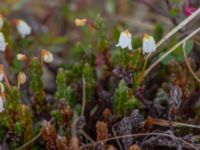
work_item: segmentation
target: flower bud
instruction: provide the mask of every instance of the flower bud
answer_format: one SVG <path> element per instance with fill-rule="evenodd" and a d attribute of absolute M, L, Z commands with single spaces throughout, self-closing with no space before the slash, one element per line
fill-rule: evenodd
<path fill-rule="evenodd" d="M 45 50 L 45 49 L 41 51 L 41 54 L 42 62 L 49 63 L 53 62 L 54 58 L 52 54 L 52 53 L 47 50 Z"/>
<path fill-rule="evenodd" d="M 0 29 L 2 29 L 4 23 L 4 19 L 2 14 L 0 14 Z"/>
<path fill-rule="evenodd" d="M 77 18 L 76 20 L 75 18 L 75 25 L 78 26 L 83 26 L 87 23 L 87 19 L 81 19 Z"/>
<path fill-rule="evenodd" d="M 18 75 L 18 85 L 23 85 L 26 81 L 27 78 L 25 73 L 24 72 L 20 72 Z"/>
<path fill-rule="evenodd" d="M 29 58 L 24 54 L 17 54 L 16 58 L 17 56 L 17 60 L 24 61 L 25 61 Z"/>

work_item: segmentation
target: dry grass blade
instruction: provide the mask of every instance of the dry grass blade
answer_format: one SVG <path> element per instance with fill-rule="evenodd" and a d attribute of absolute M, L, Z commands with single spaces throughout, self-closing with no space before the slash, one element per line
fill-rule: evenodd
<path fill-rule="evenodd" d="M 185 48 L 185 41 L 183 47 L 183 52 L 186 63 L 187 66 L 190 72 L 195 79 L 200 83 L 200 79 L 199 78 L 195 73 L 190 65 L 190 64 L 188 60 Z"/>
<path fill-rule="evenodd" d="M 23 150 L 24 149 L 31 144 L 35 142 L 36 142 L 36 140 L 43 134 L 40 132 L 29 141 L 20 147 L 15 150 Z M 51 124 L 54 120 L 53 117 L 50 121 Z"/>
<path fill-rule="evenodd" d="M 152 124 L 162 126 L 169 127 L 170 125 L 170 121 L 161 119 L 153 118 L 154 117 L 149 117 L 149 119 L 151 119 Z M 200 129 L 200 126 L 198 125 L 196 125 L 184 123 L 172 121 L 173 122 L 171 122 L 173 127 L 186 127 Z"/>
<path fill-rule="evenodd" d="M 82 77 L 83 87 L 83 92 L 82 105 L 81 116 L 84 116 L 85 109 L 86 101 L 86 82 L 84 77 Z"/>
<path fill-rule="evenodd" d="M 148 68 L 147 69 L 145 72 L 143 77 L 144 77 L 158 64 L 167 56 L 175 50 L 180 46 L 186 41 L 188 40 L 200 31 L 200 27 L 199 27 L 186 37 L 174 46 L 168 51 L 163 55 L 156 61 Z"/>
<path fill-rule="evenodd" d="M 126 135 L 120 136 L 116 136 L 112 138 L 104 139 L 106 140 L 97 141 L 97 142 L 85 145 L 85 146 L 90 147 L 90 146 L 94 146 L 99 143 L 106 142 L 118 139 L 130 137 L 136 137 L 145 136 L 149 136 L 154 135 L 154 136 L 156 135 L 161 136 L 168 137 L 172 139 L 174 139 L 183 143 L 191 148 L 195 150 L 197 150 L 199 149 L 192 144 L 182 139 L 175 136 L 164 133 L 159 133 L 153 132 L 151 133 L 141 133 Z"/>
<path fill-rule="evenodd" d="M 198 8 L 195 12 L 184 20 L 172 30 L 161 39 L 157 44 L 157 49 L 159 47 L 172 36 L 179 30 L 185 26 L 186 25 L 198 15 L 200 14 L 200 8 Z M 152 56 L 159 52 L 158 49 L 155 53 L 151 54 L 148 54 Z M 148 57 L 150 57 L 149 55 Z"/>

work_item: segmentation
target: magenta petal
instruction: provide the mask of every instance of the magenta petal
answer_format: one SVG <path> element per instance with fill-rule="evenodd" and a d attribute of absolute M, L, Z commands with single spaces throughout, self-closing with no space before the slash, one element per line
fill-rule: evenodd
<path fill-rule="evenodd" d="M 186 16 L 190 16 L 192 13 L 196 11 L 196 7 L 192 6 L 187 6 L 185 9 L 185 14 Z"/>

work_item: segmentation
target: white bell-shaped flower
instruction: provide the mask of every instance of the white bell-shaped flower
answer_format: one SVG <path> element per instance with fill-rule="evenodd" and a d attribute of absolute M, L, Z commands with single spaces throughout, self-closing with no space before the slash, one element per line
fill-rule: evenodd
<path fill-rule="evenodd" d="M 0 51 L 5 51 L 6 49 L 7 42 L 6 44 L 5 39 L 5 38 L 3 34 L 3 33 L 0 32 Z"/>
<path fill-rule="evenodd" d="M 115 46 L 123 48 L 124 50 L 124 48 L 128 48 L 128 49 L 132 50 L 132 37 L 131 33 L 127 30 L 126 30 L 122 32 L 121 33 L 119 39 L 119 41 L 117 45 Z"/>
<path fill-rule="evenodd" d="M 155 51 L 156 49 L 156 45 L 155 41 L 153 37 L 147 34 L 144 34 L 143 41 L 143 53 L 151 53 Z"/>
<path fill-rule="evenodd" d="M 4 101 L 2 95 L 0 95 L 0 112 L 3 112 L 4 110 Z"/>
<path fill-rule="evenodd" d="M 16 22 L 17 26 L 17 29 L 22 38 L 25 38 L 26 36 L 31 34 L 31 28 L 25 21 L 21 20 L 17 20 Z"/>

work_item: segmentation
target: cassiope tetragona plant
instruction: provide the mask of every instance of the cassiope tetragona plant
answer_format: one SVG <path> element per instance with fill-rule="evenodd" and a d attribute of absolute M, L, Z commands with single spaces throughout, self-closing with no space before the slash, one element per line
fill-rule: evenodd
<path fill-rule="evenodd" d="M 75 104 L 75 91 L 69 86 L 67 86 L 67 77 L 66 73 L 64 69 L 60 68 L 58 71 L 58 73 L 56 79 L 57 89 L 56 93 L 56 97 L 58 100 L 62 100 L 62 99 L 67 101 L 68 105 L 69 103 L 72 108 Z"/>
<path fill-rule="evenodd" d="M 144 106 L 135 96 L 130 93 L 129 94 L 129 89 L 125 81 L 123 80 L 122 79 L 119 83 L 119 85 L 115 92 L 114 97 L 114 111 L 119 115 L 128 115 L 133 109 L 138 108 L 143 108 Z"/>
<path fill-rule="evenodd" d="M 39 101 L 43 101 L 45 96 L 44 90 L 43 90 L 44 88 L 42 80 L 42 77 L 43 73 L 42 66 L 41 62 L 36 58 L 34 57 L 30 63 L 29 71 L 31 78 L 31 89 L 35 96 Z"/>

